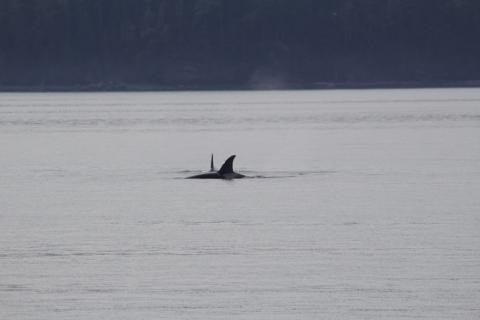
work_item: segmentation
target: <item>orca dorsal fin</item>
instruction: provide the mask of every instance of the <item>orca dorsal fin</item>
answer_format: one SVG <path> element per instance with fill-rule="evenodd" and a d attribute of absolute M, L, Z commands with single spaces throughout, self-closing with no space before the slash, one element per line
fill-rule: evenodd
<path fill-rule="evenodd" d="M 233 164 L 234 158 L 237 156 L 233 155 L 229 157 L 222 166 L 220 170 L 218 172 L 223 175 L 226 174 L 233 173 Z"/>
<path fill-rule="evenodd" d="M 211 172 L 215 171 L 214 164 L 213 152 L 211 155 L 211 161 L 210 170 Z"/>

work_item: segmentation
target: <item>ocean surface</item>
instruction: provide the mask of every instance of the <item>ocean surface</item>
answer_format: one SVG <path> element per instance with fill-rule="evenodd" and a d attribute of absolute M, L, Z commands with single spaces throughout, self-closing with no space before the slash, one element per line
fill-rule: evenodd
<path fill-rule="evenodd" d="M 480 89 L 411 90 L 367 90 L 125 93 L 1 93 L 0 103 L 0 319 L 65 320 L 82 319 L 480 319 Z M 234 169 L 252 178 L 237 180 L 188 180 L 183 178 L 209 169 L 211 152 L 218 168 L 229 155 L 236 154 Z"/>

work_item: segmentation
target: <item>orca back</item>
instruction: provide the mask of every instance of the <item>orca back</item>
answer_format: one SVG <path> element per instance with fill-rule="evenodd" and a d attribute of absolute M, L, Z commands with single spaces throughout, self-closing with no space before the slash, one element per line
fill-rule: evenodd
<path fill-rule="evenodd" d="M 205 173 L 185 178 L 187 179 L 224 179 L 224 177 L 218 173 L 216 172 L 208 172 L 210 173 Z"/>

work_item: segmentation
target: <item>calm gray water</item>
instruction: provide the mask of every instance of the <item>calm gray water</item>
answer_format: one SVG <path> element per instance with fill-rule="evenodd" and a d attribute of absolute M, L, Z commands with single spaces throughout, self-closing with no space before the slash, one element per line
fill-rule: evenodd
<path fill-rule="evenodd" d="M 0 319 L 401 319 L 480 319 L 480 89 L 445 89 L 439 90 L 407 90 L 236 92 L 0 94 Z M 230 154 L 236 154 L 235 170 L 257 178 L 231 181 L 209 180 L 186 180 L 182 178 L 209 169 L 210 153 L 215 153 L 217 168 Z"/>

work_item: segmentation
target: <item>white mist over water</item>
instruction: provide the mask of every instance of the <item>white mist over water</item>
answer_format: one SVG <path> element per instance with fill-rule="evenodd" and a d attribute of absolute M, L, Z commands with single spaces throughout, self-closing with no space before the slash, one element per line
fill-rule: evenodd
<path fill-rule="evenodd" d="M 220 92 L 0 94 L 0 319 L 354 319 L 478 319 L 480 315 L 480 89 L 439 89 L 435 90 L 363 90 Z M 234 166 L 239 173 L 270 178 L 227 181 L 182 179 L 194 172 L 207 171 L 212 151 L 218 168 L 230 154 L 237 154 Z"/>

